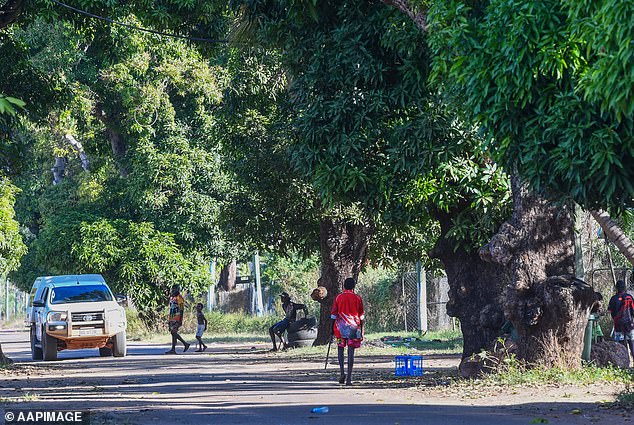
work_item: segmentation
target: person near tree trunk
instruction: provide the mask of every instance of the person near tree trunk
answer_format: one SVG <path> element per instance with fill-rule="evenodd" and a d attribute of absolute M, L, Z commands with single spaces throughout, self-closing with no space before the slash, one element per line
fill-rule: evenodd
<path fill-rule="evenodd" d="M 280 338 L 280 348 L 284 348 L 286 345 L 283 334 L 286 331 L 290 324 L 296 321 L 297 311 L 303 310 L 305 318 L 308 314 L 307 307 L 303 304 L 296 303 L 292 302 L 289 294 L 283 291 L 280 295 L 285 316 L 282 320 L 276 323 L 271 327 L 269 328 L 269 332 L 273 345 L 272 351 L 276 351 L 278 350 L 276 338 Z"/>
<path fill-rule="evenodd" d="M 331 312 L 331 324 L 335 338 L 337 339 L 338 351 L 338 358 L 340 369 L 340 373 L 339 384 L 345 384 L 348 386 L 352 384 L 351 379 L 354 360 L 355 349 L 360 347 L 362 341 L 364 336 L 364 307 L 361 297 L 354 292 L 356 282 L 354 278 L 347 278 L 343 283 L 344 291 L 335 298 Z M 345 347 L 348 347 L 348 364 L 347 375 L 344 370 L 344 353 Z"/>
<path fill-rule="evenodd" d="M 172 339 L 172 348 L 164 354 L 176 354 L 176 346 L 177 340 L 182 342 L 184 346 L 183 352 L 186 352 L 190 346 L 178 333 L 179 328 L 182 326 L 184 310 L 184 299 L 180 293 L 180 288 L 176 285 L 174 285 L 171 290 L 169 302 L 169 311 L 168 326 Z"/>
<path fill-rule="evenodd" d="M 619 280 L 616 284 L 617 293 L 609 300 L 608 309 L 612 317 L 614 322 L 615 340 L 629 347 L 631 353 L 634 357 L 634 325 L 633 321 L 634 313 L 634 298 L 630 294 L 626 292 L 626 286 L 624 280 Z"/>

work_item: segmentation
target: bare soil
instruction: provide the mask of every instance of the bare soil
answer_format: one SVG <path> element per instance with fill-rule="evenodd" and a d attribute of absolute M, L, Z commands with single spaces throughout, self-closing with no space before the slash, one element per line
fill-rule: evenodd
<path fill-rule="evenodd" d="M 617 424 L 632 423 L 631 413 L 608 406 L 622 386 L 606 384 L 583 386 L 560 385 L 513 387 L 456 386 L 459 355 L 430 355 L 424 357 L 425 376 L 421 377 L 400 378 L 393 375 L 393 357 L 377 354 L 377 350 L 359 350 L 354 372 L 354 384 L 351 388 L 337 384 L 338 370 L 335 358 L 324 372 L 323 354 L 269 353 L 266 344 L 212 344 L 206 353 L 189 352 L 176 355 L 165 355 L 166 345 L 146 343 L 130 343 L 127 358 L 99 358 L 96 350 L 62 352 L 58 362 L 32 362 L 24 334 L 0 333 L 3 341 L 14 339 L 3 345 L 3 350 L 17 362 L 13 367 L 0 370 L 0 409 L 68 409 L 91 410 L 91 424 L 223 423 L 228 424 L 302 424 L 307 423 L 410 424 L 429 423 L 458 424 L 519 423 L 581 424 L 586 423 Z M 328 405 L 329 414 L 312 414 L 311 408 Z"/>

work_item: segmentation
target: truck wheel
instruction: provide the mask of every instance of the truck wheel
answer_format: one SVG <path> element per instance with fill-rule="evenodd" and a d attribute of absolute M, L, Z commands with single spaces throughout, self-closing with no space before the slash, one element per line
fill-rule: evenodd
<path fill-rule="evenodd" d="M 33 360 L 42 360 L 43 358 L 43 354 L 41 346 L 39 347 L 36 346 L 36 343 L 38 343 L 35 330 L 35 326 L 32 326 L 31 329 L 30 334 L 30 338 L 32 357 Z"/>
<path fill-rule="evenodd" d="M 47 334 L 43 326 L 42 333 L 42 339 L 41 343 L 42 345 L 43 361 L 52 361 L 57 360 L 57 339 Z"/>
<path fill-rule="evenodd" d="M 314 343 L 314 339 L 300 339 L 288 343 L 287 348 L 295 348 L 308 347 L 312 347 L 313 343 Z"/>
<path fill-rule="evenodd" d="M 310 329 L 303 329 L 293 332 L 288 332 L 288 339 L 289 343 L 294 341 L 301 340 L 316 339 L 318 333 L 317 328 L 312 328 Z"/>
<path fill-rule="evenodd" d="M 125 357 L 127 352 L 126 337 L 126 331 L 122 331 L 113 337 L 113 346 L 112 351 L 114 357 Z"/>
<path fill-rule="evenodd" d="M 100 348 L 99 349 L 99 355 L 102 357 L 111 357 L 113 354 L 112 350 L 110 348 L 106 347 L 102 347 Z"/>
<path fill-rule="evenodd" d="M 303 330 L 308 330 L 316 326 L 316 319 L 313 317 L 306 317 L 308 318 L 303 318 L 296 321 L 292 323 L 288 326 L 287 330 L 289 334 Z M 301 338 L 304 339 L 306 338 Z"/>

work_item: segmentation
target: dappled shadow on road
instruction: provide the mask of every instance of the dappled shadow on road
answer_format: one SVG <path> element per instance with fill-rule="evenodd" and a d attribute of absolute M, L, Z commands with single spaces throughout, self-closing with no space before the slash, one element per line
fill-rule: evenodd
<path fill-rule="evenodd" d="M 566 424 L 572 425 L 594 423 L 613 425 L 627 423 L 630 419 L 628 412 L 602 409 L 591 403 L 530 403 L 511 406 L 475 406 L 401 403 L 397 404 L 375 403 L 355 403 L 355 393 L 343 391 L 338 399 L 326 398 L 320 404 L 288 403 L 284 399 L 275 397 L 247 403 L 242 402 L 239 397 L 230 402 L 225 401 L 217 402 L 195 399 L 152 405 L 140 408 L 135 404 L 114 408 L 111 401 L 104 401 L 102 405 L 91 405 L 91 409 L 100 419 L 96 423 L 154 424 L 158 423 L 203 424 L 209 423 L 274 425 L 295 424 L 361 424 L 365 425 L 382 424 L 416 425 L 421 424 L 468 425 L 501 424 L 508 425 L 533 423 Z M 56 403 L 41 401 L 28 407 L 47 409 L 59 409 L 63 407 Z M 328 406 L 328 413 L 311 413 L 312 408 Z"/>
<path fill-rule="evenodd" d="M 502 424 L 506 425 L 534 423 L 567 424 L 585 424 L 598 421 L 604 425 L 622 424 L 626 413 L 620 411 L 606 412 L 591 404 L 555 403 L 534 403 L 515 406 L 495 406 L 491 407 L 438 405 L 384 404 L 380 403 L 368 404 L 358 404 L 354 402 L 355 398 L 353 394 L 349 396 L 342 396 L 342 400 L 324 400 L 329 409 L 327 414 L 310 413 L 315 406 L 303 404 L 283 406 L 273 406 L 263 403 L 251 406 L 244 406 L 230 410 L 206 412 L 204 410 L 193 412 L 191 418 L 186 418 L 182 423 L 209 423 L 240 424 L 251 423 L 264 425 L 271 424 L 298 424 L 307 423 L 342 424 L 362 424 L 366 425 L 379 424 L 434 424 L 453 425 L 460 424 L 479 425 Z"/>
<path fill-rule="evenodd" d="M 466 402 L 447 397 L 447 406 L 415 404 L 426 402 L 426 389 L 443 387 L 457 375 L 455 367 L 425 367 L 427 373 L 422 377 L 397 378 L 393 375 L 392 356 L 359 356 L 355 367 L 353 387 L 342 387 L 336 382 L 338 371 L 335 358 L 324 372 L 323 358 L 315 354 L 304 358 L 292 358 L 248 347 L 215 346 L 206 353 L 188 353 L 174 356 L 164 355 L 165 345 L 132 345 L 127 358 L 102 358 L 90 356 L 53 362 L 30 362 L 16 365 L 9 372 L 5 371 L 0 382 L 0 398 L 16 402 L 2 405 L 23 408 L 48 408 L 52 409 L 87 408 L 100 412 L 108 422 L 108 415 L 114 415 L 111 423 L 236 423 L 261 424 L 326 423 L 331 424 L 356 422 L 360 424 L 398 423 L 489 424 L 497 421 L 504 424 L 527 423 L 536 418 L 546 418 L 550 424 L 567 423 L 586 423 L 601 414 L 601 424 L 623 423 L 624 418 L 616 413 L 607 413 L 590 403 L 537 403 L 483 408 L 464 405 L 478 400 Z M 312 415 L 307 401 L 316 400 L 331 407 L 326 415 Z M 401 390 L 399 397 L 409 398 L 407 403 L 398 398 L 398 404 L 387 403 L 382 399 L 390 389 Z M 426 361 L 444 361 L 457 359 L 454 355 L 435 354 L 425 357 Z M 569 413 L 574 409 L 581 413 L 577 416 Z M 616 418 L 621 422 L 609 422 Z"/>
<path fill-rule="evenodd" d="M 104 358 L 94 357 L 54 362 L 32 362 L 16 365 L 11 374 L 20 377 L 22 371 L 28 371 L 28 379 L 10 379 L 0 384 L 0 397 L 8 397 L 17 400 L 22 396 L 29 395 L 28 407 L 52 406 L 60 408 L 80 404 L 102 411 L 110 410 L 161 409 L 167 404 L 176 409 L 220 409 L 226 407 L 226 400 L 219 400 L 214 394 L 230 394 L 235 406 L 253 405 L 254 400 L 300 400 L 305 396 L 309 397 L 320 391 L 341 391 L 345 398 L 346 391 L 433 386 L 449 372 L 441 369 L 431 370 L 422 378 L 394 378 L 389 356 L 385 358 L 386 364 L 379 368 L 375 358 L 358 357 L 354 375 L 355 386 L 351 388 L 342 387 L 337 383 L 338 367 L 332 363 L 325 372 L 322 361 L 293 360 L 272 354 L 215 347 L 210 354 L 191 354 L 172 356 L 161 354 L 163 346 L 153 347 L 144 346 L 140 355 L 123 358 Z M 38 376 L 37 369 L 41 370 L 43 376 Z"/>
<path fill-rule="evenodd" d="M 127 358 L 100 358 L 95 356 L 62 360 L 57 362 L 29 362 L 24 366 L 16 365 L 15 370 L 19 372 L 21 367 L 36 368 L 43 368 L 60 371 L 71 370 L 88 377 L 91 370 L 107 371 L 111 375 L 124 376 L 130 379 L 160 375 L 162 382 L 181 381 L 183 376 L 191 376 L 194 381 L 200 379 L 216 381 L 221 380 L 252 380 L 254 373 L 260 374 L 255 379 L 268 377 L 288 383 L 322 380 L 333 381 L 338 373 L 337 358 L 331 358 L 326 372 L 321 358 L 291 359 L 273 354 L 244 349 L 217 347 L 206 353 L 194 354 L 164 355 L 162 346 L 144 346 L 137 356 L 133 349 Z M 425 373 L 424 377 L 395 377 L 393 371 L 393 356 L 379 356 L 365 357 L 361 354 L 357 359 L 354 375 L 358 385 L 366 388 L 430 386 L 443 385 L 448 378 L 457 376 L 456 367 L 431 367 L 424 363 Z M 256 366 L 274 365 L 263 376 Z M 435 355 L 425 359 L 450 359 L 453 357 L 442 355 Z"/>

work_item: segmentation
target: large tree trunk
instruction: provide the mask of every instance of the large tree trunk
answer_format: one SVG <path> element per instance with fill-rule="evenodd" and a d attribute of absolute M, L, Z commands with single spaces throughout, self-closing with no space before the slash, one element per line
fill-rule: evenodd
<path fill-rule="evenodd" d="M 53 176 L 53 184 L 56 185 L 62 182 L 64 176 L 64 172 L 66 167 L 67 161 L 65 157 L 59 157 L 59 156 L 55 158 L 55 164 L 51 169 Z"/>
<path fill-rule="evenodd" d="M 100 112 L 96 114 L 99 120 L 104 124 L 107 137 L 110 142 L 114 161 L 117 166 L 120 176 L 126 178 L 130 172 L 127 165 L 126 160 L 127 145 L 122 135 L 113 118 L 109 116 L 106 112 L 100 108 L 95 109 Z"/>
<path fill-rule="evenodd" d="M 444 267 L 450 288 L 447 306 L 447 313 L 451 316 L 459 319 L 464 341 L 462 357 L 467 358 L 491 347 L 499 336 L 501 327 L 505 321 L 501 297 L 504 288 L 508 281 L 508 277 L 505 273 L 505 269 L 494 263 L 483 261 L 475 251 L 469 252 L 462 249 L 454 250 L 455 243 L 444 237 L 452 225 L 452 215 L 436 212 L 434 215 L 441 225 L 441 234 L 429 256 L 440 260 Z"/>
<path fill-rule="evenodd" d="M 327 296 L 321 301 L 320 318 L 317 338 L 313 345 L 323 345 L 328 343 L 331 334 L 330 323 L 330 314 L 335 297 L 341 292 L 344 280 L 349 277 L 357 279 L 360 272 L 367 259 L 369 242 L 373 232 L 371 226 L 346 223 L 340 220 L 332 219 L 323 219 L 320 223 L 320 251 L 322 267 L 321 285 L 328 290 Z"/>
<path fill-rule="evenodd" d="M 220 278 L 218 284 L 223 290 L 228 291 L 234 290 L 236 286 L 237 268 L 237 264 L 235 259 L 228 264 L 223 267 L 220 274 Z"/>
<path fill-rule="evenodd" d="M 593 288 L 574 277 L 574 227 L 573 210 L 569 205 L 554 204 L 534 192 L 528 190 L 516 174 L 511 177 L 514 206 L 512 219 L 503 224 L 498 232 L 487 245 L 480 250 L 481 257 L 507 268 L 512 281 L 504 290 L 504 313 L 519 333 L 518 356 L 533 364 L 542 364 L 548 366 L 579 367 L 583 345 L 583 335 L 588 315 L 595 298 Z"/>
<path fill-rule="evenodd" d="M 4 365 L 9 364 L 14 362 L 4 354 L 2 350 L 1 343 L 0 345 L 0 365 Z"/>

